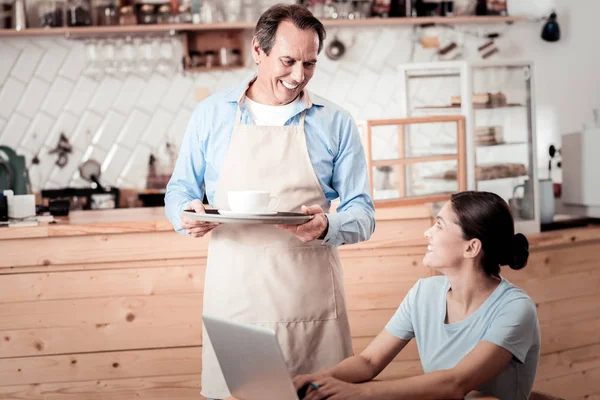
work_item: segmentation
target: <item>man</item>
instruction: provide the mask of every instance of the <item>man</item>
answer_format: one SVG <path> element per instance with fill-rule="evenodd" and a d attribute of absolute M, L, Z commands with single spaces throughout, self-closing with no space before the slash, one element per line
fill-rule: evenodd
<path fill-rule="evenodd" d="M 268 327 L 275 330 L 291 374 L 307 373 L 331 366 L 352 355 L 352 350 L 341 268 L 336 246 L 367 240 L 375 230 L 374 207 L 369 195 L 365 157 L 356 126 L 347 111 L 308 93 L 304 88 L 312 77 L 325 35 L 324 27 L 307 9 L 296 5 L 276 5 L 265 12 L 258 21 L 252 43 L 252 55 L 258 67 L 258 76 L 240 86 L 214 95 L 198 105 L 189 124 L 173 175 L 167 187 L 166 212 L 177 231 L 199 238 L 212 230 L 207 263 L 203 309 L 205 314 Z M 205 211 L 201 201 L 205 191 L 212 207 L 228 209 L 227 194 L 228 190 L 265 190 L 279 198 L 279 211 L 304 212 L 315 217 L 301 226 L 242 225 L 203 223 L 180 217 L 181 210 Z M 225 399 L 229 394 L 207 334 L 203 334 L 202 394 L 209 398 Z M 337 213 L 329 214 L 330 201 L 340 197 Z"/>

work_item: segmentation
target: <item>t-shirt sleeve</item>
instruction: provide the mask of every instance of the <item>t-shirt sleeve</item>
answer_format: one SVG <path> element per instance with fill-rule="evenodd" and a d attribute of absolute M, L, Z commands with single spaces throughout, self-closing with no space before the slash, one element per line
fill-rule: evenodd
<path fill-rule="evenodd" d="M 537 334 L 537 327 L 538 323 L 535 305 L 531 299 L 523 297 L 512 300 L 502 307 L 502 309 L 497 316 L 493 319 L 482 340 L 488 341 L 502 347 L 513 354 L 513 355 L 519 362 L 524 363 L 527 354 L 532 345 Z"/>
<path fill-rule="evenodd" d="M 386 325 L 385 329 L 390 333 L 399 339 L 410 340 L 415 337 L 413 322 L 412 318 L 415 312 L 414 308 L 416 303 L 416 297 L 421 280 L 419 280 L 410 290 L 391 319 Z"/>

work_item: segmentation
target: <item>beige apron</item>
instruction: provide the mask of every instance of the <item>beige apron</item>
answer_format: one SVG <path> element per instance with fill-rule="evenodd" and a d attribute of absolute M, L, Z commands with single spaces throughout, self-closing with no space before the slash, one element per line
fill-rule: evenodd
<path fill-rule="evenodd" d="M 323 244 L 318 240 L 304 244 L 293 235 L 269 225 L 241 225 L 223 224 L 212 231 L 207 264 L 203 310 L 207 314 L 243 323 L 250 323 L 275 330 L 279 342 L 291 375 L 314 372 L 331 366 L 352 355 L 351 339 L 346 307 L 342 272 L 337 249 Z M 309 158 L 304 131 L 305 109 L 297 126 L 254 126 L 240 124 L 241 108 L 246 95 L 242 95 L 237 112 L 235 129 L 217 182 L 214 204 L 216 208 L 228 209 L 227 192 L 231 190 L 267 190 L 279 198 L 279 211 L 299 212 L 302 205 L 318 204 L 328 213 L 328 204 Z M 203 328 L 202 395 L 211 398 L 223 399 L 230 395 L 208 337 Z M 308 94 L 304 91 L 303 98 L 307 107 L 311 105 Z"/>

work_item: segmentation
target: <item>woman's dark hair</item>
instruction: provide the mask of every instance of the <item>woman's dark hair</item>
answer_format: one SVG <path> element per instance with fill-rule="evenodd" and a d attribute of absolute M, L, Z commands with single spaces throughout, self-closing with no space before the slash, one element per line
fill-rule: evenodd
<path fill-rule="evenodd" d="M 457 224 L 461 227 L 464 240 L 479 239 L 482 245 L 481 265 L 486 274 L 493 276 L 499 276 L 500 266 L 507 265 L 516 270 L 524 268 L 527 264 L 529 253 L 529 244 L 527 239 L 522 233 L 514 234 L 514 222 L 509 207 L 503 199 L 494 193 L 474 191 L 468 191 L 453 194 L 450 200 L 453 210 L 457 217 Z"/>
<path fill-rule="evenodd" d="M 275 39 L 276 32 L 281 21 L 290 21 L 298 28 L 304 30 L 312 30 L 317 33 L 319 40 L 318 52 L 321 52 L 326 35 L 325 29 L 323 25 L 308 9 L 303 6 L 294 4 L 289 5 L 281 4 L 276 4 L 265 11 L 259 19 L 254 30 L 254 34 L 261 49 L 268 55 L 272 49 Z"/>

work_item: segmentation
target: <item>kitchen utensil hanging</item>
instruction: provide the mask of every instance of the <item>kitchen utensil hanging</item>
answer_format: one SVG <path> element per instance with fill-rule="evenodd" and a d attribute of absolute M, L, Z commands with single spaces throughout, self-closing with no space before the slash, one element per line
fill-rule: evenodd
<path fill-rule="evenodd" d="M 338 60 L 345 54 L 346 48 L 343 42 L 340 41 L 336 35 L 331 42 L 327 45 L 326 50 L 326 56 L 330 59 L 334 61 Z"/>
<path fill-rule="evenodd" d="M 104 187 L 100 184 L 99 180 L 101 173 L 101 165 L 96 160 L 90 159 L 80 165 L 79 170 L 80 176 L 87 181 L 95 183 L 100 191 L 105 191 Z"/>

